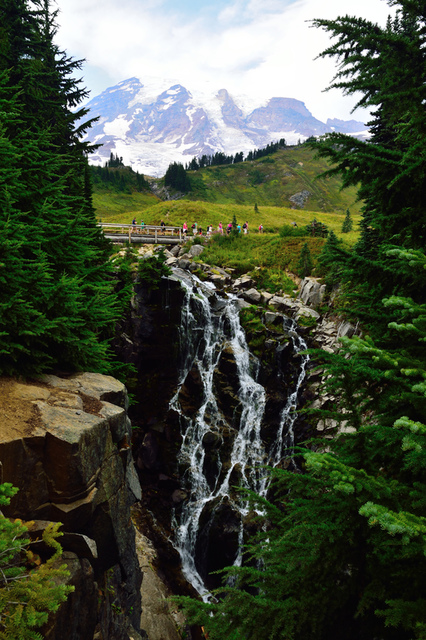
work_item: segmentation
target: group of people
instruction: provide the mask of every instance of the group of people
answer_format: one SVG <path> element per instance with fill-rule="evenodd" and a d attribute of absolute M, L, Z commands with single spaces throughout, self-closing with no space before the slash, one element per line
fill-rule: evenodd
<path fill-rule="evenodd" d="M 145 223 L 141 219 L 139 232 L 137 229 L 137 222 L 135 216 L 132 221 L 132 232 L 144 233 Z M 242 226 L 238 223 L 237 228 L 238 233 L 248 234 L 249 230 L 248 220 Z M 197 223 L 195 222 L 191 225 L 191 229 L 194 236 L 199 235 L 203 235 L 202 229 L 198 227 Z M 206 236 L 209 237 L 213 234 L 213 225 L 211 224 L 207 226 L 206 232 Z M 182 231 L 185 237 L 187 235 L 189 230 L 186 222 L 184 222 L 182 226 Z M 217 232 L 223 235 L 224 229 L 222 222 L 219 222 Z M 232 221 L 226 227 L 226 232 L 228 236 L 233 228 Z M 166 225 L 163 219 L 160 224 L 162 234 L 165 234 Z M 258 233 L 263 233 L 263 226 L 261 223 L 258 228 Z"/>
<path fill-rule="evenodd" d="M 249 234 L 249 226 L 248 221 L 245 221 L 242 226 L 239 224 L 237 224 L 237 229 L 238 233 Z M 200 235 L 204 235 L 202 230 L 195 221 L 191 226 L 193 236 Z M 213 234 L 213 225 L 211 224 L 207 226 L 206 232 L 206 236 L 209 237 Z M 223 235 L 225 229 L 221 221 L 219 223 L 217 228 L 217 232 Z M 189 230 L 188 226 L 185 221 L 182 226 L 182 231 L 185 236 L 187 235 Z M 228 236 L 233 228 L 232 221 L 226 227 L 226 232 Z M 263 233 L 263 224 L 260 224 L 258 228 L 258 233 Z"/>

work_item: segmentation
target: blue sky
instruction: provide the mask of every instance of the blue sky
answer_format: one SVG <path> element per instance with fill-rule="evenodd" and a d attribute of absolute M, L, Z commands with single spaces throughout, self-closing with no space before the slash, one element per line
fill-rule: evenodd
<path fill-rule="evenodd" d="M 347 14 L 361 16 L 383 25 L 391 9 L 385 0 L 257 0 L 56 0 L 59 11 L 58 44 L 74 57 L 87 59 L 83 69 L 84 82 L 93 96 L 110 86 L 131 76 L 140 78 L 157 77 L 177 80 L 190 90 L 207 85 L 212 90 L 227 89 L 232 94 L 245 94 L 261 98 L 280 96 L 302 100 L 313 115 L 322 120 L 328 117 L 365 119 L 366 114 L 360 112 L 350 115 L 355 99 L 343 96 L 337 91 L 324 92 L 336 70 L 334 61 L 314 59 L 328 45 L 327 34 L 320 30 L 310 28 L 308 21 L 314 18 L 332 18 Z"/>

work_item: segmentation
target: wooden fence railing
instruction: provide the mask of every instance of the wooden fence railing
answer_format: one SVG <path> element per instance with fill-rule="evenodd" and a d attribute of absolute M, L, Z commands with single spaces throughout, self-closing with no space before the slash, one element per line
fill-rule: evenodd
<path fill-rule="evenodd" d="M 142 236 L 146 236 L 157 243 L 157 239 L 166 236 L 171 236 L 182 241 L 182 229 L 179 227 L 147 225 L 119 224 L 121 223 L 98 223 L 106 235 L 111 235 L 116 234 L 129 236 L 128 237 L 130 243 L 133 235 L 139 238 Z"/>

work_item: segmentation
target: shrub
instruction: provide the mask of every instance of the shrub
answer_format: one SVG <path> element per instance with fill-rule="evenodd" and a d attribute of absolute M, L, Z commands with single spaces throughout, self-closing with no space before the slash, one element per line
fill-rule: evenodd
<path fill-rule="evenodd" d="M 280 237 L 284 238 L 285 237 L 302 237 L 307 235 L 305 227 L 298 227 L 293 225 L 285 224 L 280 228 L 279 233 Z"/>
<path fill-rule="evenodd" d="M 139 262 L 138 269 L 138 275 L 139 281 L 147 285 L 150 290 L 158 289 L 160 281 L 163 276 L 169 276 L 172 272 L 170 268 L 165 263 L 165 256 L 164 251 L 162 248 L 158 253 L 158 254 L 149 258 L 143 259 Z"/>
<path fill-rule="evenodd" d="M 315 219 L 309 223 L 306 227 L 306 233 L 311 236 L 318 237 L 327 237 L 328 231 L 328 226 L 323 223 Z"/>

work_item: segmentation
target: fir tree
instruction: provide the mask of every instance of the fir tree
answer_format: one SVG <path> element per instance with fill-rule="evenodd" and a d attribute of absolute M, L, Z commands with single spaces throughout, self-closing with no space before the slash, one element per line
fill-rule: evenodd
<path fill-rule="evenodd" d="M 371 136 L 367 143 L 342 134 L 332 134 L 313 143 L 319 154 L 329 159 L 335 166 L 329 173 L 340 173 L 344 185 L 360 185 L 358 194 L 363 203 L 360 240 L 345 266 L 346 274 L 345 278 L 358 288 L 359 303 L 350 305 L 355 315 L 361 316 L 378 335 L 386 329 L 378 320 L 379 310 L 376 303 L 388 295 L 416 295 L 419 299 L 426 294 L 424 282 L 416 291 L 406 289 L 409 284 L 403 274 L 395 273 L 387 252 L 390 246 L 424 249 L 426 237 L 426 223 L 422 201 L 426 183 L 424 131 L 424 104 L 426 99 L 424 6 L 409 0 L 389 2 L 397 7 L 396 17 L 389 20 L 384 28 L 359 18 L 343 17 L 336 20 L 315 20 L 314 24 L 328 31 L 333 42 L 321 56 L 337 56 L 340 68 L 331 86 L 361 96 L 357 105 L 372 109 L 372 119 L 369 123 Z"/>
<path fill-rule="evenodd" d="M 87 156 L 90 146 L 80 141 L 80 137 L 90 123 L 79 125 L 78 120 L 85 115 L 85 110 L 72 110 L 86 94 L 72 76 L 81 64 L 69 59 L 53 42 L 55 12 L 51 13 L 48 0 L 30 3 L 20 0 L 16 3 L 5 1 L 0 7 L 0 98 L 3 107 L 0 116 L 0 192 L 0 199 L 6 203 L 1 213 L 0 255 L 6 257 L 0 271 L 0 297 L 2 308 L 0 327 L 1 372 L 6 373 L 29 373 L 56 366 L 66 369 L 85 368 L 106 372 L 108 365 L 108 332 L 112 329 L 116 313 L 108 260 L 110 249 L 96 223 L 92 206 L 90 182 L 87 178 Z"/>
<path fill-rule="evenodd" d="M 299 260 L 296 267 L 299 277 L 304 278 L 310 275 L 313 268 L 313 264 L 308 244 L 305 242 L 302 248 Z"/>
<path fill-rule="evenodd" d="M 343 222 L 341 231 L 343 232 L 341 233 L 347 233 L 351 231 L 352 231 L 353 225 L 353 224 L 349 209 L 347 209 L 344 221 Z"/>
<path fill-rule="evenodd" d="M 185 169 L 181 163 L 174 162 L 170 164 L 168 168 L 164 177 L 164 182 L 165 186 L 169 186 L 174 189 L 175 189 L 184 193 L 190 190 L 190 182 L 188 177 L 187 177 Z"/>

